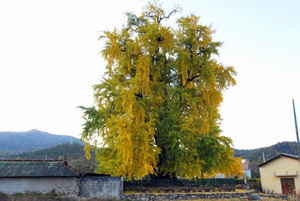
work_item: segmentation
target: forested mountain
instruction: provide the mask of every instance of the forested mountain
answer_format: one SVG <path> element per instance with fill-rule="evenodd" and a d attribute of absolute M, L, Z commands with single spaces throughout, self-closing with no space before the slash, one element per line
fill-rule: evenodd
<path fill-rule="evenodd" d="M 72 144 L 67 143 L 61 144 L 50 148 L 23 154 L 15 155 L 14 158 L 27 159 L 62 159 L 65 154 L 70 165 L 76 169 L 80 170 L 84 173 L 90 172 L 94 172 L 96 167 L 95 156 L 93 152 L 91 160 L 86 160 L 85 156 L 85 152 L 83 150 L 84 146 L 82 144 L 74 143 Z M 281 142 L 274 145 L 267 147 L 249 150 L 239 150 L 235 149 L 235 156 L 250 160 L 250 168 L 252 172 L 252 177 L 259 177 L 259 173 L 258 166 L 259 164 L 263 163 L 262 154 L 263 152 L 265 155 L 265 159 L 268 160 L 282 153 L 297 155 L 297 146 L 296 142 Z"/>
<path fill-rule="evenodd" d="M 236 157 L 240 157 L 244 159 L 249 159 L 250 161 L 250 168 L 252 172 L 251 172 L 253 177 L 259 177 L 259 172 L 258 165 L 259 165 L 264 162 L 263 161 L 263 153 L 264 153 L 266 161 L 269 160 L 274 157 L 281 154 L 281 153 L 285 153 L 294 155 L 298 155 L 297 148 L 297 143 L 295 142 L 281 142 L 274 145 L 267 147 L 249 150 L 239 150 L 235 149 L 235 155 Z"/>
<path fill-rule="evenodd" d="M 0 157 L 6 157 L 13 154 L 19 154 L 21 153 L 34 151 L 51 147 L 55 146 L 62 143 L 75 142 L 83 144 L 83 143 L 78 141 L 80 140 L 71 136 L 63 135 L 56 135 L 34 129 L 26 132 L 0 132 Z"/>
<path fill-rule="evenodd" d="M 8 158 L 33 159 L 62 159 L 65 154 L 70 165 L 83 172 L 93 172 L 95 169 L 95 157 L 92 153 L 92 160 L 86 160 L 84 150 L 83 152 L 84 145 L 76 138 L 64 135 L 54 135 L 49 133 L 35 130 L 24 132 L 0 132 L 0 157 Z M 264 153 L 266 161 L 282 153 L 297 155 L 297 142 L 281 142 L 268 147 L 248 150 L 241 150 L 235 149 L 235 157 L 239 157 L 250 160 L 250 168 L 252 171 L 252 176 L 259 177 L 258 165 L 263 162 L 262 153 Z"/>
<path fill-rule="evenodd" d="M 63 159 L 65 154 L 66 155 L 68 160 L 71 160 L 80 158 L 80 157 L 85 155 L 85 153 L 83 149 L 84 145 L 76 143 L 71 143 L 73 144 L 67 143 L 63 143 L 65 144 L 60 144 L 56 146 L 50 148 L 38 150 L 38 151 L 29 152 L 16 155 L 12 155 L 12 157 L 17 158 L 15 157 L 22 159 L 36 159 L 34 160 L 41 159 L 55 159 L 53 160 L 59 159 Z"/>
<path fill-rule="evenodd" d="M 81 171 L 81 173 L 91 173 L 95 171 L 96 164 L 95 160 L 95 156 L 94 152 L 91 152 L 91 158 L 92 159 L 88 160 L 85 158 L 84 145 L 76 143 L 63 143 L 65 144 L 60 144 L 54 147 L 49 148 L 36 151 L 32 152 L 24 153 L 17 155 L 12 155 L 11 158 L 14 159 L 32 159 L 36 160 L 47 159 L 52 159 L 56 160 L 59 159 L 63 159 L 65 155 L 67 157 L 68 165 L 70 165 L 74 168 Z"/>

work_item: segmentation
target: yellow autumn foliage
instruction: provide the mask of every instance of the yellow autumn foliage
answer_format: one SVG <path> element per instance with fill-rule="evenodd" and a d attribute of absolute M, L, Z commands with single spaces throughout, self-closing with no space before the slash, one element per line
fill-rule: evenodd
<path fill-rule="evenodd" d="M 104 31 L 100 38 L 105 41 L 105 46 L 101 52 L 103 57 L 107 62 L 107 69 L 101 83 L 94 86 L 95 105 L 90 108 L 83 108 L 85 122 L 82 135 L 82 139 L 87 142 L 85 150 L 88 158 L 90 148 L 89 141 L 97 139 L 101 142 L 102 147 L 97 153 L 97 159 L 100 163 L 98 169 L 98 173 L 106 173 L 130 179 L 142 178 L 149 174 L 164 177 L 180 176 L 189 178 L 209 176 L 219 173 L 223 173 L 228 176 L 241 174 L 241 165 L 238 159 L 233 157 L 232 142 L 230 138 L 221 136 L 219 107 L 223 99 L 223 91 L 236 84 L 234 77 L 236 73 L 233 67 L 220 64 L 211 56 L 217 55 L 221 43 L 213 41 L 212 35 L 215 31 L 209 26 L 201 25 L 197 16 L 193 15 L 177 19 L 177 27 L 174 28 L 164 23 L 179 10 L 175 9 L 167 14 L 158 3 L 149 3 L 139 17 L 132 13 L 127 13 L 128 21 L 126 26 L 119 30 Z"/>

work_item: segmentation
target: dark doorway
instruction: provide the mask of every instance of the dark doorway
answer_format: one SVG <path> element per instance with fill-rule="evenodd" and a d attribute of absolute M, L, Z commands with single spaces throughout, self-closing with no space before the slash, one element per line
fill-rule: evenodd
<path fill-rule="evenodd" d="M 294 178 L 281 178 L 281 182 L 282 192 L 284 194 L 291 194 L 295 193 L 295 187 Z"/>

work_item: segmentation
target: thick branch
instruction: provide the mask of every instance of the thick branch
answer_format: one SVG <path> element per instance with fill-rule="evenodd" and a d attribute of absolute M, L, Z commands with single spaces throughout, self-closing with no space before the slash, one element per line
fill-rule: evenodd
<path fill-rule="evenodd" d="M 174 13 L 178 12 L 177 8 L 176 10 L 175 8 L 172 12 L 171 11 L 167 17 L 162 17 L 161 16 L 160 20 L 166 19 L 167 18 L 167 19 L 171 17 L 170 16 Z"/>
<path fill-rule="evenodd" d="M 196 75 L 187 79 L 187 82 L 190 82 L 197 78 L 201 76 L 200 72 L 199 74 Z"/>
<path fill-rule="evenodd" d="M 160 23 L 163 19 L 167 19 L 170 18 L 171 15 L 177 12 L 179 12 L 179 10 L 181 9 L 177 8 L 173 10 L 167 15 L 168 16 L 162 17 L 158 14 L 153 14 L 152 12 L 148 12 L 145 16 L 149 17 L 150 18 L 156 18 L 158 23 Z M 162 14 L 164 13 L 159 13 Z"/>
<path fill-rule="evenodd" d="M 201 76 L 201 73 L 199 73 L 196 75 L 188 78 L 185 85 L 183 87 L 185 88 L 189 82 L 191 82 Z"/>

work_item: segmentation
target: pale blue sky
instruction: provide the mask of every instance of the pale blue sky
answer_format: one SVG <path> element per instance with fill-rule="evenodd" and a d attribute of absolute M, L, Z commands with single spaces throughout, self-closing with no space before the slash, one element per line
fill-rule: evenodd
<path fill-rule="evenodd" d="M 81 117 L 82 113 L 76 107 L 80 105 L 90 106 L 93 102 L 92 85 L 98 83 L 106 65 L 100 54 L 102 43 L 97 40 L 102 30 L 118 28 L 125 22 L 124 12 L 131 11 L 138 14 L 147 1 L 143 0 L 116 1 L 86 0 L 79 1 L 55 0 L 48 1 L 44 0 L 0 0 L 0 131 L 26 131 L 34 128 L 56 134 L 72 135 L 79 138 L 83 121 Z M 237 149 L 248 149 L 271 145 L 281 141 L 296 141 L 292 105 L 292 99 L 295 99 L 296 107 L 300 112 L 300 1 L 296 0 L 279 1 L 275 0 L 255 0 L 251 1 L 239 0 L 175 0 L 173 1 L 161 1 L 167 10 L 171 10 L 174 4 L 179 4 L 182 8 L 182 12 L 174 17 L 178 17 L 192 13 L 201 17 L 200 22 L 205 25 L 212 24 L 216 31 L 214 35 L 215 40 L 225 42 L 220 50 L 220 57 L 216 59 L 226 65 L 233 65 L 238 73 L 236 86 L 225 92 L 224 99 L 221 109 L 223 135 L 231 137 Z"/>

